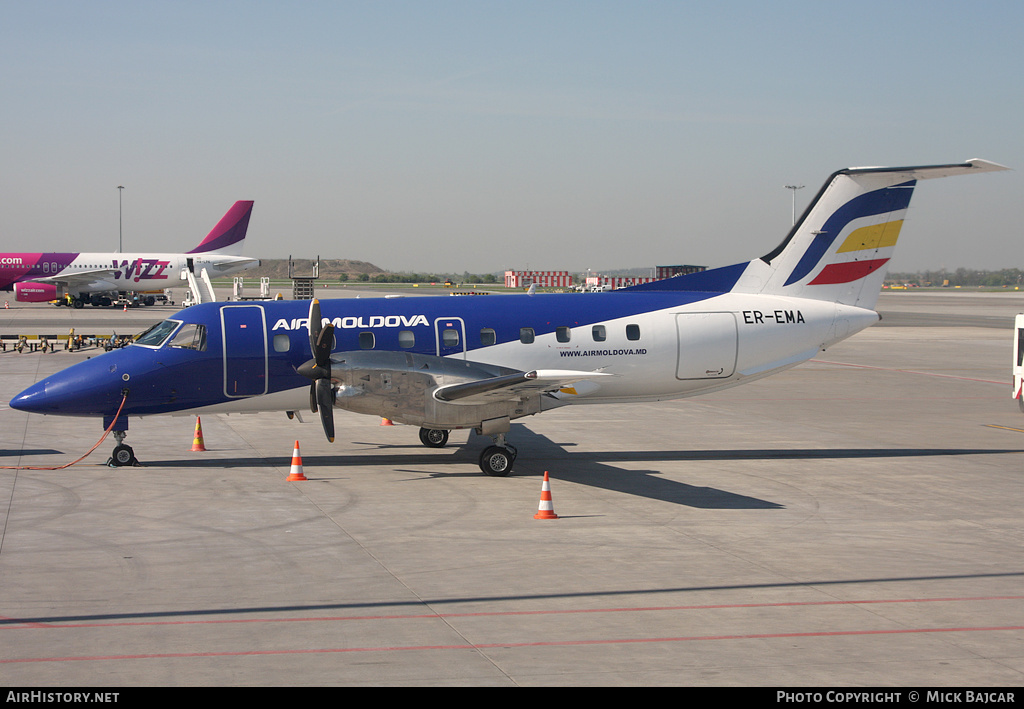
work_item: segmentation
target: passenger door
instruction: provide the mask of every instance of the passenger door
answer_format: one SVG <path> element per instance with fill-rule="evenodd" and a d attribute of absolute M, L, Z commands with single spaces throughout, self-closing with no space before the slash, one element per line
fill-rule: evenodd
<path fill-rule="evenodd" d="M 221 315 L 224 361 L 224 392 L 226 396 L 235 398 L 262 395 L 268 392 L 268 367 L 267 336 L 263 307 L 256 305 L 230 305 L 221 307 Z"/>

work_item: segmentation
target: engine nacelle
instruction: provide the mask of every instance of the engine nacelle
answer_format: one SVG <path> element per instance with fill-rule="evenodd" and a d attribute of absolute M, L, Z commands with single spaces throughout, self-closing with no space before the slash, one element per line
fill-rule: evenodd
<path fill-rule="evenodd" d="M 55 300 L 63 294 L 58 294 L 58 288 L 55 284 L 28 282 L 19 282 L 14 284 L 15 296 L 16 301 L 25 302 L 47 302 Z"/>

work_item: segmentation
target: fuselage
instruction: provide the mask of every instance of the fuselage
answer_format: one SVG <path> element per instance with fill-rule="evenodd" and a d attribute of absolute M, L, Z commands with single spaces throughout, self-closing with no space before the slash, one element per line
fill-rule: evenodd
<path fill-rule="evenodd" d="M 397 372 L 416 356 L 520 370 L 571 370 L 608 374 L 550 394 L 542 408 L 567 404 L 666 399 L 697 395 L 733 386 L 789 368 L 878 320 L 875 311 L 828 302 L 788 297 L 702 292 L 609 293 L 352 299 L 322 301 L 322 321 L 334 324 L 334 357 L 347 364 L 381 362 L 381 371 Z M 311 358 L 307 300 L 251 303 L 213 303 L 189 307 L 150 330 L 129 347 L 103 354 L 44 379 L 11 402 L 14 408 L 61 415 L 112 416 L 124 398 L 123 417 L 166 413 L 300 410 L 309 406 L 309 381 L 295 370 Z M 337 406 L 367 413 L 365 397 L 351 396 L 360 382 L 347 382 L 339 373 Z M 536 413 L 539 407 L 525 407 L 521 415 Z M 416 414 L 409 422 L 422 423 L 422 415 Z"/>

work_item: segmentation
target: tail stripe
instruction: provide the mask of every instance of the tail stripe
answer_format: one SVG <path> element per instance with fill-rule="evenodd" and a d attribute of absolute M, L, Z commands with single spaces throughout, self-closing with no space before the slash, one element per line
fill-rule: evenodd
<path fill-rule="evenodd" d="M 849 283 L 863 278 L 882 267 L 890 259 L 885 258 L 870 260 L 828 264 L 808 285 L 831 285 Z"/>
<path fill-rule="evenodd" d="M 806 251 L 785 283 L 786 286 L 801 281 L 814 269 L 847 225 L 854 220 L 893 212 L 908 208 L 916 181 L 912 180 L 903 184 L 872 191 L 854 198 L 838 209 L 829 217 Z"/>
<path fill-rule="evenodd" d="M 895 220 L 876 225 L 854 230 L 837 251 L 837 253 L 846 253 L 895 246 L 904 220 Z"/>

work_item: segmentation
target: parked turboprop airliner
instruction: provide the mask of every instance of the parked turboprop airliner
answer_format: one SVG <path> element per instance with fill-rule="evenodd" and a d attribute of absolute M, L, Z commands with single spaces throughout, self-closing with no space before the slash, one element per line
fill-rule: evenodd
<path fill-rule="evenodd" d="M 134 463 L 134 451 L 123 443 L 129 417 L 168 413 L 203 413 L 281 410 L 292 413 L 308 406 L 319 413 L 327 439 L 334 441 L 333 407 L 418 426 L 423 445 L 443 447 L 452 429 L 473 428 L 494 440 L 480 455 L 480 467 L 487 475 L 504 476 L 511 472 L 517 450 L 505 440 L 512 420 L 566 405 L 658 400 L 694 396 L 743 384 L 792 367 L 879 320 L 873 309 L 917 180 L 1007 169 L 981 159 L 960 164 L 891 168 L 850 168 L 833 173 L 781 244 L 760 259 L 607 293 L 391 298 L 203 304 L 189 308 L 145 331 L 129 346 L 74 365 L 31 386 L 11 401 L 12 409 L 47 414 L 102 417 L 119 441 L 111 461 L 120 465 Z"/>
<path fill-rule="evenodd" d="M 0 290 L 15 291 L 15 300 L 25 302 L 46 302 L 70 297 L 74 307 L 79 308 L 88 303 L 95 305 L 111 305 L 108 293 L 123 291 L 145 291 L 177 286 L 184 270 L 189 270 L 198 275 L 206 268 L 209 277 L 213 278 L 257 266 L 258 260 L 241 256 L 253 201 L 237 201 L 200 244 L 187 253 L 0 253 Z"/>

